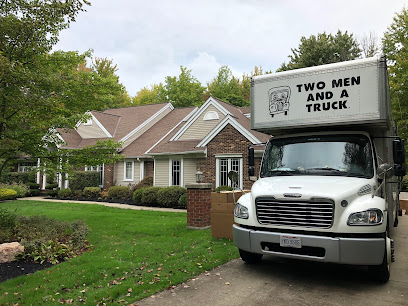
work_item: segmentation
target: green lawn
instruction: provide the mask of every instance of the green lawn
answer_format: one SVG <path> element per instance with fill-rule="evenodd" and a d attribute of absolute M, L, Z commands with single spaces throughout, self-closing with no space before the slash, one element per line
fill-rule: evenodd
<path fill-rule="evenodd" d="M 226 239 L 213 239 L 210 230 L 187 230 L 186 225 L 186 213 L 142 211 L 126 210 L 95 205 L 28 201 L 21 200 L 4 203 L 0 203 L 0 207 L 6 208 L 22 215 L 44 215 L 54 219 L 71 221 L 82 218 L 91 230 L 88 237 L 92 246 L 91 250 L 71 260 L 27 276 L 23 276 L 0 283 L 0 305 L 7 303 L 31 304 L 86 303 L 91 305 L 116 302 L 131 303 L 174 285 L 181 283 L 198 274 L 238 257 L 238 253 L 232 242 Z"/>

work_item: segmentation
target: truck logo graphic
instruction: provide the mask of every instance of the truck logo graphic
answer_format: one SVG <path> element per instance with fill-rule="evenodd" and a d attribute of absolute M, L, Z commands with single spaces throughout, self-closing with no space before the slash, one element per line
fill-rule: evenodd
<path fill-rule="evenodd" d="M 291 92 L 290 87 L 286 86 L 280 86 L 282 87 L 277 87 L 269 89 L 268 93 L 269 103 L 269 113 L 273 118 L 275 114 L 284 113 L 284 115 L 287 115 L 289 110 L 290 102 L 289 104 L 290 94 Z"/>

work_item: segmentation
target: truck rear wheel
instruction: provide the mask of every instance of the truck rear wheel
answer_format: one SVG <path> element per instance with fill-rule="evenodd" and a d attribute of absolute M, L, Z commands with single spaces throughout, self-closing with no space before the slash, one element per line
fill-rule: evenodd
<path fill-rule="evenodd" d="M 240 256 L 243 261 L 248 264 L 256 264 L 260 262 L 261 262 L 263 255 L 261 254 L 253 253 L 249 252 L 239 249 Z"/>

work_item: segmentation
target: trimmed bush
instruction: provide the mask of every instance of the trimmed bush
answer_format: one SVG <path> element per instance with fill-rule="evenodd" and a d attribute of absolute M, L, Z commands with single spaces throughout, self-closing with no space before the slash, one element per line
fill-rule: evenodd
<path fill-rule="evenodd" d="M 72 196 L 72 192 L 71 189 L 67 188 L 68 189 L 59 190 L 58 193 L 58 197 L 61 198 L 68 198 Z"/>
<path fill-rule="evenodd" d="M 95 199 L 100 197 L 101 193 L 101 191 L 100 187 L 85 187 L 83 190 L 83 196 L 90 199 Z"/>
<path fill-rule="evenodd" d="M 38 189 L 30 189 L 29 194 L 31 196 L 39 196 L 41 193 L 42 192 Z"/>
<path fill-rule="evenodd" d="M 13 200 L 17 198 L 17 193 L 16 191 L 12 189 L 8 189 L 4 188 L 5 189 L 0 189 L 0 200 Z"/>
<path fill-rule="evenodd" d="M 130 189 L 126 186 L 113 186 L 109 188 L 108 193 L 108 198 L 114 200 L 114 199 L 123 200 L 128 200 L 130 199 L 132 195 Z"/>
<path fill-rule="evenodd" d="M 163 188 L 158 191 L 157 198 L 157 203 L 158 203 L 160 207 L 171 208 L 177 207 L 178 206 L 178 202 L 181 195 L 186 193 L 186 189 L 182 187 L 178 186 L 172 186 L 164 188 Z"/>
<path fill-rule="evenodd" d="M 32 170 L 28 172 L 28 182 L 26 183 L 35 183 L 37 178 L 37 172 L 36 170 Z"/>
<path fill-rule="evenodd" d="M 146 206 L 150 206 L 154 207 L 158 206 L 157 199 L 158 193 L 160 189 L 163 189 L 160 187 L 147 187 L 149 188 L 145 188 L 142 196 L 141 203 L 142 205 Z"/>
<path fill-rule="evenodd" d="M 132 192 L 133 192 L 138 189 L 142 188 L 151 187 L 153 186 L 153 177 L 149 177 L 151 176 L 144 178 L 144 179 L 135 185 L 131 187 Z"/>
<path fill-rule="evenodd" d="M 100 197 L 104 200 L 106 200 L 108 197 L 108 192 L 106 191 L 102 191 L 100 195 Z"/>
<path fill-rule="evenodd" d="M 6 178 L 6 182 L 9 183 L 18 183 L 20 182 L 25 183 L 29 182 L 29 173 L 27 172 L 11 172 L 7 174 Z"/>
<path fill-rule="evenodd" d="M 40 184 L 35 183 L 31 182 L 26 183 L 26 185 L 31 189 L 39 189 L 40 185 Z"/>
<path fill-rule="evenodd" d="M 187 206 L 187 193 L 183 194 L 182 194 L 179 199 L 178 204 L 179 208 L 185 208 L 186 210 Z"/>
<path fill-rule="evenodd" d="M 29 188 L 24 184 L 20 182 L 21 183 L 4 184 L 0 184 L 0 188 L 5 189 L 11 189 L 17 192 L 17 198 L 19 198 L 27 196 L 29 193 Z"/>
<path fill-rule="evenodd" d="M 72 194 L 74 194 L 76 198 L 81 198 L 83 195 L 83 191 L 81 190 L 76 190 L 72 192 L 74 193 Z"/>
<path fill-rule="evenodd" d="M 76 171 L 70 179 L 70 187 L 72 191 L 81 190 L 81 191 L 86 187 L 98 187 L 99 185 L 99 181 L 100 173 L 96 171 Z"/>
<path fill-rule="evenodd" d="M 218 187 L 213 191 L 215 192 L 226 191 L 230 191 L 235 190 L 232 187 L 224 185 Z"/>
<path fill-rule="evenodd" d="M 45 186 L 45 189 L 50 190 L 51 190 L 58 187 L 58 183 L 51 183 L 53 184 L 49 184 Z"/>
<path fill-rule="evenodd" d="M 138 188 L 140 189 L 136 189 L 133 193 L 133 201 L 136 205 L 137 204 L 141 205 L 142 203 L 142 198 L 145 188 Z"/>
<path fill-rule="evenodd" d="M 46 192 L 46 196 L 51 197 L 56 197 L 58 194 L 59 190 L 49 190 Z"/>

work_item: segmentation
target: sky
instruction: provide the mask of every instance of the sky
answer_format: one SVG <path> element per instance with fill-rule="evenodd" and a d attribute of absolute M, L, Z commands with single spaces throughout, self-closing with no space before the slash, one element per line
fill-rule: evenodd
<path fill-rule="evenodd" d="M 60 33 L 60 40 L 53 50 L 75 51 L 84 52 L 90 49 L 94 50 L 93 56 L 111 59 L 118 67 L 119 80 L 133 97 L 142 88 L 165 81 L 166 76 L 179 76 L 181 66 L 187 67 L 204 86 L 214 78 L 222 65 L 228 65 L 236 77 L 251 73 L 255 66 L 262 66 L 265 71 L 278 69 L 283 62 L 287 62 L 291 49 L 298 47 L 301 37 L 307 37 L 323 32 L 335 34 L 338 30 L 347 31 L 359 39 L 372 32 L 380 39 L 391 24 L 395 15 L 408 5 L 408 0 L 279 0 L 143 0 L 90 0 L 92 5 L 79 15 L 76 22 Z"/>

